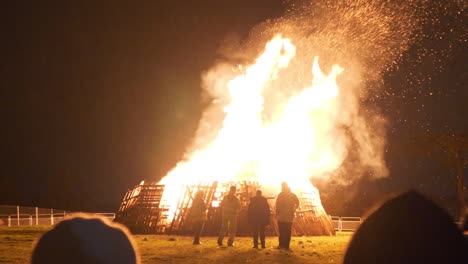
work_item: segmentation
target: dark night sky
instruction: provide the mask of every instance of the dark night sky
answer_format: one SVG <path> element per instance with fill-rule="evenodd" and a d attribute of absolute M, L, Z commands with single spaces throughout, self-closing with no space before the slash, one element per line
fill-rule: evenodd
<path fill-rule="evenodd" d="M 280 0 L 209 1 L 187 1 L 176 6 L 172 1 L 141 1 L 137 4 L 119 4 L 102 1 L 74 4 L 61 2 L 47 4 L 43 1 L 26 1 L 1 8 L 1 103 L 0 111 L 2 124 L 0 149 L 3 157 L 0 172 L 0 204 L 50 207 L 69 210 L 112 211 L 117 208 L 126 190 L 144 179 L 161 177 L 178 162 L 194 134 L 202 111 L 201 99 L 200 74 L 211 66 L 219 55 L 217 51 L 223 39 L 232 32 L 244 38 L 253 26 L 267 19 L 283 15 L 285 6 Z M 468 79 L 468 43 L 439 39 L 432 36 L 423 40 L 408 51 L 398 67 L 385 76 L 386 94 L 375 98 L 390 123 L 386 158 L 391 172 L 388 178 L 378 181 L 362 181 L 346 188 L 365 191 L 358 203 L 371 204 L 376 194 L 401 190 L 412 186 L 436 197 L 451 196 L 454 191 L 453 171 L 441 168 L 423 159 L 406 156 L 404 146 L 399 145 L 399 139 L 426 132 L 447 132 L 468 133 Z M 433 73 L 429 70 L 433 65 L 434 58 L 423 59 L 415 68 L 411 59 L 421 47 L 430 46 L 436 50 L 447 50 L 448 45 L 456 45 L 441 56 L 443 68 Z M 408 89 L 412 74 L 424 74 L 431 72 L 431 82 L 424 82 L 415 89 Z M 449 17 L 437 28 L 426 29 L 430 36 L 434 30 L 443 30 L 461 25 L 458 18 Z M 339 211 L 357 215 L 359 210 L 351 204 L 348 211 Z"/>

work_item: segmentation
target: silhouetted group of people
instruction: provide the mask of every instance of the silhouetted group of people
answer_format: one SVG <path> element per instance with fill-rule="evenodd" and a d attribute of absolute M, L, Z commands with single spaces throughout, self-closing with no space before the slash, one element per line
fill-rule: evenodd
<path fill-rule="evenodd" d="M 416 192 L 408 192 L 389 200 L 368 216 L 355 233 L 344 256 L 344 264 L 391 263 L 468 263 L 468 228 L 468 218 L 464 222 L 462 231 L 447 213 L 432 202 Z M 80 215 L 63 221 L 41 237 L 34 249 L 31 260 L 32 264 L 49 263 L 139 263 L 139 254 L 127 229 L 119 224 L 91 216 Z M 289 249 L 294 212 L 299 207 L 299 201 L 286 184 L 282 184 L 282 190 L 276 200 L 276 214 L 279 230 L 279 249 Z M 248 209 L 248 219 L 252 228 L 254 248 L 265 247 L 265 228 L 270 222 L 270 208 L 260 189 L 251 199 Z M 235 196 L 237 188 L 231 187 L 230 191 L 223 199 L 220 205 L 223 213 L 222 224 L 218 239 L 218 245 L 222 245 L 227 231 L 229 235 L 227 246 L 233 246 L 237 223 L 237 215 L 240 209 L 240 200 Z M 193 244 L 200 244 L 200 238 L 207 215 L 203 192 L 198 192 L 194 198 L 190 214 L 193 224 L 194 239 Z"/>
<path fill-rule="evenodd" d="M 279 249 L 289 249 L 291 237 L 291 230 L 295 212 L 299 205 L 299 201 L 296 195 L 292 192 L 287 184 L 283 182 L 281 191 L 276 200 L 276 214 L 279 233 Z M 262 196 L 262 190 L 257 190 L 255 196 L 251 198 L 247 211 L 248 221 L 251 227 L 253 239 L 253 248 L 259 248 L 259 238 L 261 248 L 266 248 L 265 241 L 265 229 L 270 223 L 270 207 L 266 198 Z M 237 220 L 241 205 L 240 201 L 236 196 L 237 186 L 231 186 L 228 194 L 224 196 L 220 204 L 222 215 L 221 226 L 217 242 L 218 246 L 223 246 L 224 237 L 228 234 L 227 246 L 234 246 L 234 241 L 237 228 Z M 201 244 L 200 238 L 206 218 L 206 213 L 207 207 L 204 201 L 204 191 L 198 191 L 195 195 L 189 215 L 189 219 L 192 221 L 194 237 L 193 244 L 197 245 Z"/>

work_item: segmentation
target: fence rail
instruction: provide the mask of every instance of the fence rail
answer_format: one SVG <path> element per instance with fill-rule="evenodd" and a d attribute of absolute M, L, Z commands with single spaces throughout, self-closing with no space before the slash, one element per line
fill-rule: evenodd
<path fill-rule="evenodd" d="M 54 225 L 65 219 L 67 217 L 71 215 L 80 212 L 74 212 L 62 210 L 46 208 L 33 207 L 11 206 L 0 206 L 0 226 L 6 226 L 10 227 L 15 226 L 23 226 L 46 225 Z M 92 214 L 101 216 L 110 220 L 113 220 L 115 217 L 115 213 L 90 213 Z"/>
<path fill-rule="evenodd" d="M 360 217 L 346 217 L 330 216 L 334 227 L 335 231 L 356 231 L 357 229 L 363 221 L 364 220 Z"/>
<path fill-rule="evenodd" d="M 56 209 L 33 207 L 11 206 L 0 206 L 0 226 L 6 226 L 10 227 L 17 226 L 51 225 L 55 225 L 69 216 L 79 212 L 74 212 Z M 333 226 L 336 231 L 355 231 L 364 220 L 360 217 L 348 217 L 330 216 Z M 114 220 L 115 216 L 115 213 L 97 212 L 99 213 L 90 213 L 101 216 L 110 220 Z"/>

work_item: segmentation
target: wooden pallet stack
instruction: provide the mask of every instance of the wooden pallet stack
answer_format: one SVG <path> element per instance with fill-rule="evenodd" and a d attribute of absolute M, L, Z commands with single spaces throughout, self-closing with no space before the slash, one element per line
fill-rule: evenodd
<path fill-rule="evenodd" d="M 246 210 L 251 197 L 254 195 L 258 185 L 253 183 L 241 182 L 230 182 L 219 184 L 216 182 L 210 185 L 193 185 L 184 187 L 185 191 L 180 197 L 179 200 L 174 218 L 168 230 L 169 233 L 180 234 L 189 234 L 191 231 L 191 224 L 188 218 L 189 212 L 195 192 L 199 190 L 203 190 L 205 195 L 204 200 L 208 208 L 207 213 L 207 221 L 204 230 L 204 234 L 208 235 L 216 235 L 218 234 L 221 222 L 221 212 L 218 207 L 223 198 L 229 191 L 230 186 L 235 185 L 237 188 L 237 196 L 240 200 L 242 208 L 239 217 L 238 227 L 240 235 L 247 232 L 242 232 L 248 230 L 246 218 Z"/>
<path fill-rule="evenodd" d="M 212 212 L 213 207 L 211 205 L 213 202 L 217 188 L 217 182 L 214 182 L 210 185 L 205 185 L 201 184 L 195 185 L 188 185 L 184 186 L 184 190 L 179 198 L 174 216 L 171 222 L 170 226 L 167 231 L 169 233 L 180 234 L 184 234 L 191 231 L 191 224 L 188 216 L 192 202 L 196 192 L 200 190 L 204 192 L 204 199 L 205 203 L 208 207 L 209 212 Z"/>
<path fill-rule="evenodd" d="M 220 228 L 222 215 L 219 205 L 223 198 L 228 192 L 231 185 L 238 187 L 236 195 L 241 203 L 241 209 L 238 218 L 238 225 L 237 236 L 250 236 L 250 227 L 247 220 L 247 210 L 250 198 L 254 196 L 257 189 L 262 189 L 258 184 L 251 182 L 230 182 L 222 183 L 214 182 L 209 184 L 188 185 L 184 186 L 178 201 L 173 218 L 167 216 L 167 209 L 160 205 L 162 195 L 164 191 L 164 186 L 156 184 L 141 184 L 128 191 L 124 198 L 116 217 L 116 221 L 123 223 L 134 233 L 164 233 L 182 235 L 191 234 L 191 223 L 188 216 L 195 193 L 199 190 L 204 191 L 204 199 L 208 209 L 204 232 L 204 236 L 217 236 Z M 314 194 L 303 194 L 299 197 L 300 203 L 293 225 L 293 235 L 299 236 L 328 235 L 334 235 L 335 233 L 331 220 L 322 207 L 318 193 Z M 271 236 L 279 235 L 274 209 L 274 197 L 267 197 L 272 210 L 270 224 L 267 228 L 266 233 Z"/>
<path fill-rule="evenodd" d="M 164 191 L 164 185 L 152 184 L 140 184 L 129 190 L 127 192 L 116 215 L 115 221 L 126 225 L 132 233 L 155 233 L 161 231 L 157 229 L 163 228 L 157 224 L 163 220 L 165 210 L 160 207 L 161 198 Z"/>
<path fill-rule="evenodd" d="M 305 193 L 299 198 L 300 202 L 300 206 L 296 212 L 295 220 L 293 224 L 293 234 L 298 236 L 302 235 L 313 236 L 320 236 L 327 235 L 325 236 L 335 235 L 334 228 L 330 217 L 326 213 L 321 203 L 318 193 L 311 194 Z"/>

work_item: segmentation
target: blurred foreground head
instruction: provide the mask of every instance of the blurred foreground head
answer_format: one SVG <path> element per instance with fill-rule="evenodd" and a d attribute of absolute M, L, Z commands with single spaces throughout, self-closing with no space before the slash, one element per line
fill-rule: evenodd
<path fill-rule="evenodd" d="M 94 264 L 121 263 L 139 263 L 139 257 L 135 247 L 127 230 L 120 225 L 108 222 L 106 219 L 81 215 L 63 221 L 56 225 L 54 228 L 43 235 L 38 242 L 33 252 L 31 262 L 32 264 L 53 263 L 90 263 Z"/>
<path fill-rule="evenodd" d="M 440 208 L 417 192 L 412 191 L 403 194 L 386 202 L 366 219 L 353 236 L 346 253 L 344 260 L 344 264 L 360 263 L 358 264 L 378 263 L 468 263 L 468 249 L 466 240 L 450 216 Z"/>

